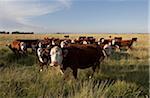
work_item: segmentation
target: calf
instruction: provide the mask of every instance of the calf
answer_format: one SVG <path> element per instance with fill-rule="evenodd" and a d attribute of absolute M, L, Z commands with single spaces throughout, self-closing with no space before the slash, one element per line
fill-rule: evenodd
<path fill-rule="evenodd" d="M 92 67 L 93 71 L 94 72 L 97 66 L 98 67 L 100 63 L 104 58 L 105 56 L 104 52 L 105 52 L 100 46 L 96 45 L 88 45 L 90 44 L 84 45 L 75 44 L 71 44 L 64 48 L 61 48 L 57 46 L 53 47 L 50 52 L 51 58 L 51 64 L 49 65 L 54 66 L 60 65 L 61 67 L 62 72 L 64 72 L 68 66 L 69 67 L 73 70 L 73 75 L 76 79 L 77 77 L 77 71 L 80 67 L 80 69 L 84 69 L 90 67 Z"/>

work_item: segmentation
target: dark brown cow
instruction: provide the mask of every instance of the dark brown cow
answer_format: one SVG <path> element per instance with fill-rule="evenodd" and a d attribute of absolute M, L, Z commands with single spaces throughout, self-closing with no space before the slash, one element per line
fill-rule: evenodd
<path fill-rule="evenodd" d="M 75 39 L 74 40 L 73 39 L 71 43 L 78 44 L 82 43 L 81 42 L 81 40 Z"/>
<path fill-rule="evenodd" d="M 88 37 L 84 40 L 88 43 L 86 44 L 94 44 L 96 39 L 93 37 Z"/>
<path fill-rule="evenodd" d="M 79 36 L 79 40 L 84 40 L 86 37 L 87 36 Z"/>
<path fill-rule="evenodd" d="M 76 79 L 77 77 L 77 71 L 80 67 L 80 69 L 84 69 L 89 67 L 93 67 L 92 68 L 94 72 L 97 66 L 98 67 L 100 63 L 104 58 L 105 57 L 105 53 L 103 52 L 105 52 L 100 46 L 96 45 L 90 45 L 92 44 L 84 45 L 75 44 L 72 44 L 68 45 L 68 46 L 64 48 L 59 48 L 61 47 L 56 46 L 52 48 L 50 53 L 51 57 L 51 63 L 50 65 L 52 66 L 59 65 L 61 66 L 61 70 L 64 72 L 65 71 L 67 67 L 69 67 L 73 70 L 73 74 Z"/>
<path fill-rule="evenodd" d="M 69 38 L 69 35 L 65 35 L 64 38 Z"/>
<path fill-rule="evenodd" d="M 122 37 L 114 37 L 115 40 L 120 41 L 122 40 Z"/>
<path fill-rule="evenodd" d="M 98 44 L 105 44 L 103 45 L 108 44 L 112 42 L 112 39 L 108 39 L 100 38 L 99 42 L 101 42 Z"/>
<path fill-rule="evenodd" d="M 94 44 L 96 39 L 91 36 L 89 37 L 83 36 L 79 36 L 79 38 L 77 39 L 72 40 L 72 43 L 79 44 Z"/>

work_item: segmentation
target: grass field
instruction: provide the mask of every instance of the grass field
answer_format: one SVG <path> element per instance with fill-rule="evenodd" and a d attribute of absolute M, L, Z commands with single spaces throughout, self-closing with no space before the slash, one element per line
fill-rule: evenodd
<path fill-rule="evenodd" d="M 150 93 L 149 92 L 149 58 L 150 60 L 149 54 L 150 44 L 149 46 L 150 34 L 45 34 L 23 35 L 9 35 L 0 35 L 0 98 L 114 98 L 112 97 L 119 98 L 148 98 Z M 81 35 L 89 36 L 93 36 L 98 39 L 102 37 L 107 38 L 111 35 L 112 37 L 119 36 L 123 37 L 123 39 L 130 39 L 133 37 L 137 37 L 138 39 L 137 43 L 132 51 L 131 50 L 127 53 L 115 53 L 110 56 L 103 61 L 100 66 L 100 70 L 96 73 L 94 75 L 90 80 L 88 77 L 92 72 L 91 68 L 83 70 L 79 70 L 78 81 L 73 79 L 72 75 L 67 76 L 70 77 L 64 81 L 62 76 L 57 70 L 57 68 L 50 68 L 46 69 L 42 72 L 39 72 L 39 68 L 37 59 L 35 55 L 29 53 L 28 56 L 17 58 L 5 45 L 15 39 L 41 39 L 45 37 L 56 37 L 63 38 L 64 35 L 70 35 L 70 38 L 76 38 Z M 69 69 L 68 69 L 67 73 L 71 73 Z"/>

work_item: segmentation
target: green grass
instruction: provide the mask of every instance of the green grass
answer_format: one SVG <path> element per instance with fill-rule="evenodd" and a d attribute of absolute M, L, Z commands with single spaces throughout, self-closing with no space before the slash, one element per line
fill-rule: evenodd
<path fill-rule="evenodd" d="M 117 98 L 124 97 L 129 98 L 139 97 L 144 98 L 144 97 L 149 95 L 148 89 L 149 83 L 148 84 L 149 78 L 149 74 L 148 67 L 149 69 L 148 59 L 149 57 L 147 53 L 146 55 L 147 50 L 143 50 L 138 55 L 134 54 L 136 51 L 140 51 L 142 50 L 134 50 L 129 54 L 125 54 L 123 55 L 119 53 L 116 53 L 111 56 L 107 58 L 101 63 L 100 67 L 101 69 L 96 73 L 94 73 L 94 75 L 91 79 L 87 78 L 91 75 L 92 71 L 91 68 L 90 68 L 83 70 L 79 70 L 79 74 L 78 75 L 79 79 L 75 80 L 73 79 L 71 74 L 69 74 L 69 79 L 65 80 L 63 80 L 63 76 L 54 68 L 50 68 L 46 69 L 42 72 L 38 71 L 39 67 L 36 58 L 33 54 L 29 54 L 28 56 L 18 58 L 7 48 L 4 47 L 0 49 L 1 56 L 0 54 L 0 66 L 1 64 L 0 71 L 0 97 L 3 98 L 36 98 L 40 97 L 49 98 L 104 98 L 113 97 Z"/>

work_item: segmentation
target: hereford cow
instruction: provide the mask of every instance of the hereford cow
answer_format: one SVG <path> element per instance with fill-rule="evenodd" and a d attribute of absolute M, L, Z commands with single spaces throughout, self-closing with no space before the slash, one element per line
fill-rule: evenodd
<path fill-rule="evenodd" d="M 51 49 L 50 53 L 51 57 L 51 64 L 49 65 L 54 66 L 60 65 L 62 72 L 64 72 L 68 66 L 69 67 L 73 70 L 73 75 L 76 79 L 77 77 L 77 72 L 79 68 L 82 69 L 89 68 L 87 67 L 92 67 L 93 71 L 94 72 L 96 68 L 97 67 L 98 67 L 100 63 L 104 58 L 106 53 L 105 52 L 100 46 L 96 45 L 90 45 L 92 44 L 84 45 L 75 44 L 71 44 L 64 48 L 61 48 L 57 46 L 55 46 Z"/>
<path fill-rule="evenodd" d="M 26 48 L 27 50 L 26 45 L 24 42 L 19 42 L 21 41 L 14 40 L 12 43 L 5 45 L 8 46 L 16 55 L 21 54 L 25 54 L 26 52 Z"/>
<path fill-rule="evenodd" d="M 108 44 L 113 41 L 111 40 L 113 39 L 108 39 L 100 38 L 100 40 L 98 42 L 99 46 L 101 44 L 105 44 L 103 45 Z"/>
<path fill-rule="evenodd" d="M 121 40 L 115 41 L 115 45 L 117 45 L 121 48 L 133 49 L 132 48 L 133 43 L 137 41 L 137 38 L 132 38 L 132 40 Z"/>
<path fill-rule="evenodd" d="M 120 41 L 122 40 L 122 37 L 114 37 L 115 40 Z"/>
<path fill-rule="evenodd" d="M 50 61 L 50 54 L 49 56 L 50 52 L 49 54 L 49 49 L 43 48 L 38 48 L 37 51 L 37 56 L 39 61 L 40 67 L 40 71 L 43 71 L 43 68 L 45 64 L 48 69 L 48 64 Z"/>
<path fill-rule="evenodd" d="M 40 66 L 40 71 L 43 71 L 43 69 L 44 66 L 45 64 L 48 69 L 48 65 L 51 59 L 50 58 L 50 50 L 53 46 L 51 42 L 53 41 L 46 39 L 43 40 L 41 40 L 38 42 L 38 46 L 36 47 L 38 47 L 36 51 L 36 52 Z"/>
<path fill-rule="evenodd" d="M 32 52 L 35 52 L 37 47 L 37 44 L 39 40 L 37 39 L 18 39 L 15 41 L 23 42 L 27 50 L 28 49 L 32 49 Z"/>
<path fill-rule="evenodd" d="M 93 37 L 87 37 L 87 42 L 90 44 L 94 44 L 96 39 Z"/>
<path fill-rule="evenodd" d="M 55 46 L 57 45 L 61 47 L 62 48 L 63 48 L 72 42 L 70 41 L 72 40 L 66 39 L 60 39 L 58 40 L 57 38 L 58 43 L 53 43 L 52 41 L 54 40 L 49 38 L 44 38 L 44 40 L 40 40 L 38 43 L 38 47 L 37 45 L 38 49 L 37 47 L 37 52 L 36 52 L 40 66 L 40 71 L 43 71 L 43 68 L 45 64 L 48 69 L 48 65 L 51 60 L 50 57 L 50 49 Z M 57 44 L 61 43 L 60 44 L 60 45 Z M 54 42 L 56 42 L 55 40 Z"/>

